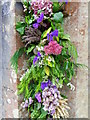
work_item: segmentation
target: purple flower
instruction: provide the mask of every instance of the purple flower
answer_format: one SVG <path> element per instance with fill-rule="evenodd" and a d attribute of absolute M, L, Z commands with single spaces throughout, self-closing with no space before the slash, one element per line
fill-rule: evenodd
<path fill-rule="evenodd" d="M 38 23 L 34 23 L 33 26 L 36 30 L 37 29 L 39 25 Z"/>
<path fill-rule="evenodd" d="M 46 86 L 47 88 L 48 84 L 47 82 L 42 82 L 41 85 L 41 89 L 44 90 L 45 88 Z"/>
<path fill-rule="evenodd" d="M 51 33 L 53 37 L 54 36 L 57 37 L 58 35 L 58 30 L 57 29 L 55 30 Z"/>
<path fill-rule="evenodd" d="M 49 36 L 50 37 L 48 32 L 47 36 L 47 40 L 49 40 Z"/>
<path fill-rule="evenodd" d="M 35 58 L 33 60 L 33 64 L 34 66 L 37 60 L 38 62 L 38 59 L 36 55 Z"/>
<path fill-rule="evenodd" d="M 35 97 L 38 101 L 40 104 L 41 100 L 41 93 L 37 93 L 35 96 Z"/>
<path fill-rule="evenodd" d="M 29 104 L 30 106 L 33 102 L 32 98 L 30 96 L 29 100 Z"/>
<path fill-rule="evenodd" d="M 59 2 L 63 2 L 65 1 L 59 0 L 57 1 Z M 66 5 L 68 2 L 68 0 L 65 0 Z"/>
<path fill-rule="evenodd" d="M 52 110 L 51 112 L 52 116 L 55 112 L 55 110 Z"/>
<path fill-rule="evenodd" d="M 28 100 L 25 100 L 25 102 L 23 108 L 29 107 L 28 106 Z"/>
<path fill-rule="evenodd" d="M 48 32 L 47 36 L 47 40 L 52 41 L 54 36 L 57 37 L 58 35 L 58 30 L 57 29 L 55 30 L 49 34 Z"/>
<path fill-rule="evenodd" d="M 48 80 L 47 84 L 50 86 L 52 83 L 49 79 Z"/>
<path fill-rule="evenodd" d="M 37 23 L 41 23 L 43 21 L 44 17 L 43 11 L 40 15 L 41 16 L 37 19 Z"/>
<path fill-rule="evenodd" d="M 53 35 L 51 33 L 50 35 L 50 41 L 54 40 L 53 39 Z"/>
<path fill-rule="evenodd" d="M 40 52 L 37 53 L 38 57 L 42 57 L 41 56 Z"/>
<path fill-rule="evenodd" d="M 44 90 L 44 89 L 52 84 L 50 80 L 46 81 L 48 82 L 42 82 L 41 85 L 41 89 Z"/>

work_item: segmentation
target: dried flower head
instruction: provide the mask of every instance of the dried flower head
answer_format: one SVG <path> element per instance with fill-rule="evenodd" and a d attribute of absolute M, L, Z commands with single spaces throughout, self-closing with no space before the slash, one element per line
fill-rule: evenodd
<path fill-rule="evenodd" d="M 59 106 L 57 106 L 54 114 L 53 113 L 53 118 L 61 118 L 59 117 L 64 118 L 69 118 L 69 114 L 68 111 L 70 108 L 67 103 L 68 100 L 66 99 L 61 98 L 59 101 Z"/>
<path fill-rule="evenodd" d="M 32 43 L 38 43 L 40 41 L 41 35 L 41 31 L 39 29 L 35 29 L 31 27 L 26 27 L 25 30 L 25 35 L 21 38 L 23 39 L 22 42 L 26 43 L 25 47 L 28 47 L 26 46 Z"/>

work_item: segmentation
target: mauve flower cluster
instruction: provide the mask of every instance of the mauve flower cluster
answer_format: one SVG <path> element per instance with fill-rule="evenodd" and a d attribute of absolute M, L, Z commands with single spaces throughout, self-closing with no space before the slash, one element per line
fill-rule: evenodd
<path fill-rule="evenodd" d="M 34 14 L 37 15 L 39 9 L 40 10 L 44 11 L 44 14 L 47 15 L 47 13 L 50 17 L 52 13 L 52 11 L 53 5 L 52 7 L 53 2 L 45 0 L 39 0 L 35 1 L 35 0 L 31 2 L 31 9 L 34 10 Z"/>
<path fill-rule="evenodd" d="M 27 101 L 26 99 L 23 107 L 24 108 L 25 108 L 32 104 L 33 102 L 32 98 L 30 97 Z"/>
<path fill-rule="evenodd" d="M 61 54 L 62 49 L 62 45 L 61 47 L 57 42 L 58 41 L 51 41 L 51 43 L 50 41 L 48 45 L 44 47 L 45 54 L 47 55 L 50 54 L 48 55 L 52 54 L 57 55 Z"/>
<path fill-rule="evenodd" d="M 44 89 L 42 93 L 43 102 L 44 108 L 43 107 L 44 110 L 49 112 L 49 114 L 53 115 L 55 112 L 56 107 L 59 106 L 59 99 L 61 98 L 60 93 L 55 85 L 52 85 L 52 82 L 50 85 L 50 81 L 48 85 L 46 84 L 49 82 L 46 82 L 42 84 L 44 84 Z M 45 86 L 46 86 L 46 87 L 45 88 Z"/>

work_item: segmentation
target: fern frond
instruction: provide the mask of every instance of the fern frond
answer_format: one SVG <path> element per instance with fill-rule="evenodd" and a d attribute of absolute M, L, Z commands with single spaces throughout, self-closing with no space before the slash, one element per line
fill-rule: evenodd
<path fill-rule="evenodd" d="M 11 65 L 15 70 L 17 74 L 18 68 L 18 61 L 19 57 L 21 57 L 25 51 L 25 48 L 23 47 L 21 48 L 15 52 L 10 61 L 11 63 Z"/>

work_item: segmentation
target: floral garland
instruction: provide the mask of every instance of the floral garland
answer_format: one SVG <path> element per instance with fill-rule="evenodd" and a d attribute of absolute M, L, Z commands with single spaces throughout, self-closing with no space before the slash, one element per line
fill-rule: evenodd
<path fill-rule="evenodd" d="M 27 66 L 25 70 L 23 71 L 24 73 L 20 79 L 20 82 L 18 86 L 18 94 L 23 94 L 24 96 L 23 109 L 28 109 L 29 115 L 30 113 L 30 118 L 68 118 L 69 116 L 68 110 L 71 108 L 68 105 L 68 101 L 67 97 L 60 92 L 65 85 L 72 89 L 70 90 L 75 90 L 75 88 L 71 83 L 72 77 L 74 77 L 76 72 L 76 68 L 78 67 L 77 59 L 78 55 L 77 56 L 77 51 L 74 45 L 71 43 L 69 35 L 64 33 L 63 22 L 63 18 L 64 16 L 63 11 L 64 5 L 68 3 L 66 2 L 60 2 L 54 3 L 50 1 L 42 0 L 37 0 L 39 1 L 25 2 L 24 3 L 24 12 L 25 18 L 24 22 L 17 22 L 16 27 L 16 29 L 19 33 L 25 46 L 21 48 L 17 51 L 15 53 L 11 59 L 11 63 L 17 73 L 18 65 L 18 58 L 24 53 L 26 57 Z"/>

